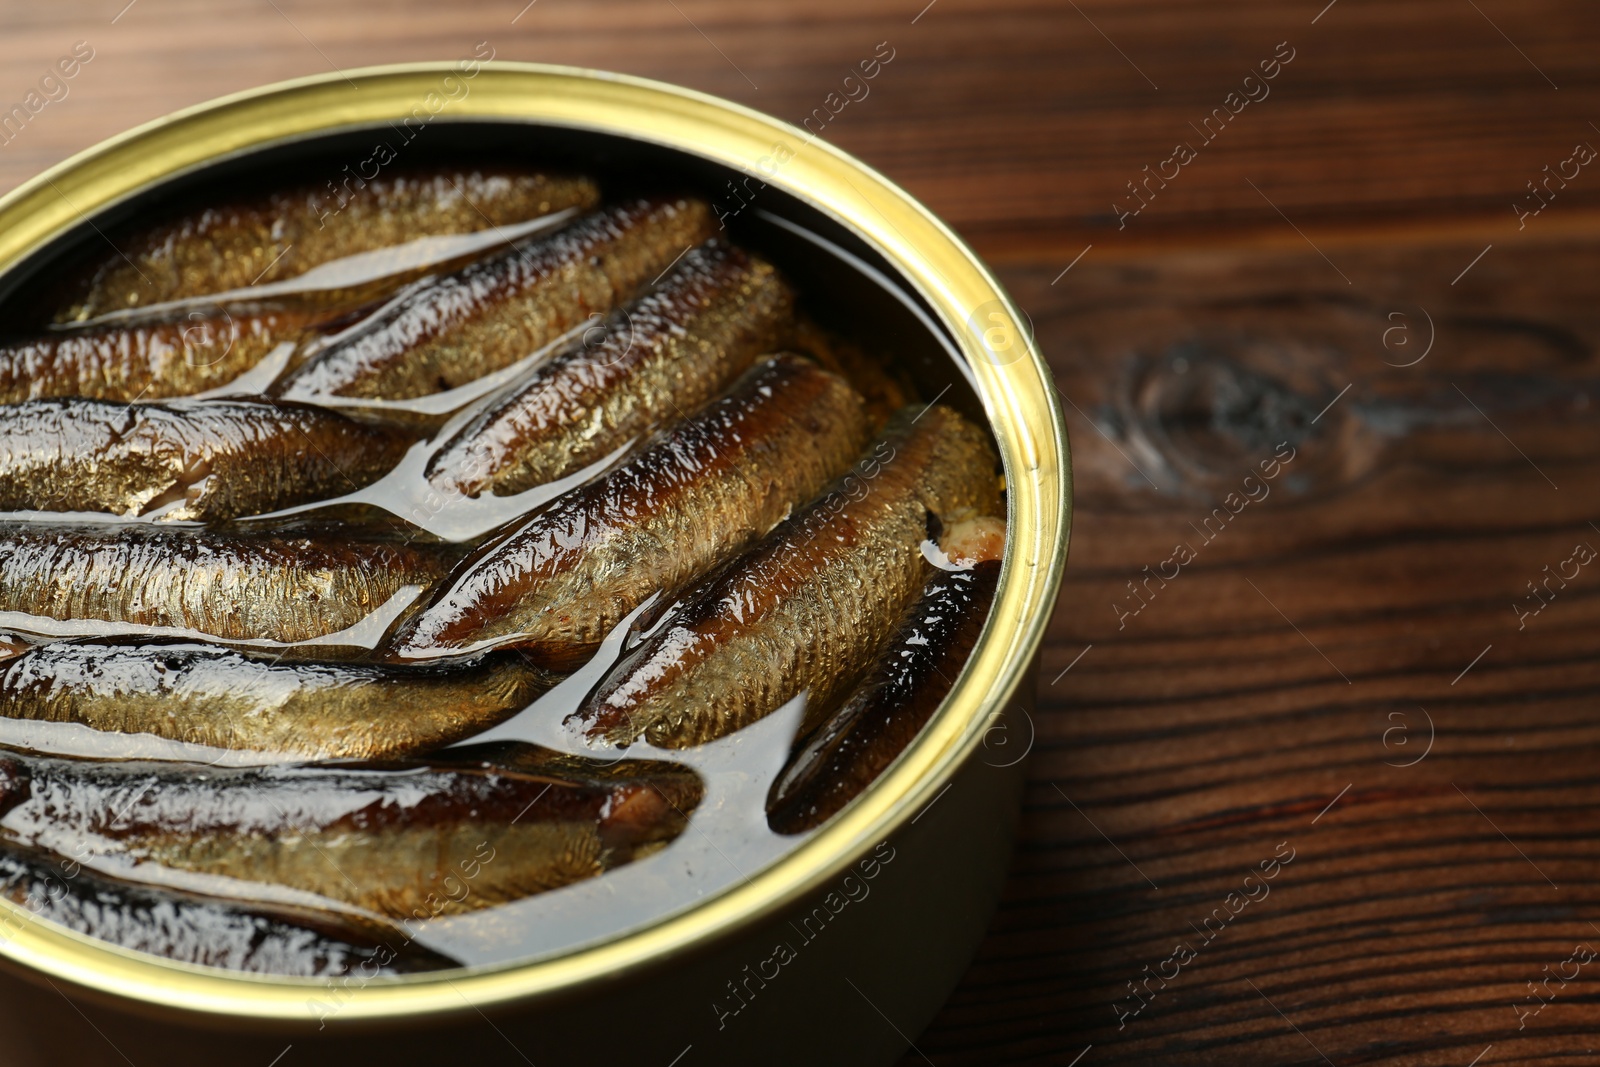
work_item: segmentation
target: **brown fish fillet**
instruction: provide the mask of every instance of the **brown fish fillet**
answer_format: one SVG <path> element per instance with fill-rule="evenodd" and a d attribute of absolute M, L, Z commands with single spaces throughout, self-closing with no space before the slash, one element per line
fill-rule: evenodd
<path fill-rule="evenodd" d="M 432 751 L 465 739 L 510 717 L 550 688 L 555 678 L 514 655 L 491 656 L 464 663 L 412 665 L 285 659 L 194 642 L 143 643 L 87 641 L 43 644 L 0 665 L 0 718 L 77 724 L 106 732 L 150 735 L 189 744 L 315 759 L 386 759 Z"/>
<path fill-rule="evenodd" d="M 331 181 L 303 185 L 241 201 L 206 207 L 117 241 L 123 255 L 110 256 L 92 273 L 82 296 L 60 315 L 61 320 L 76 321 L 118 311 L 286 280 L 333 260 L 395 246 L 421 237 L 467 233 L 512 224 L 571 207 L 588 208 L 598 201 L 598 189 L 587 178 L 550 175 L 519 167 L 396 169 L 366 181 L 348 176 L 338 187 Z"/>
<path fill-rule="evenodd" d="M 288 304 L 267 308 L 228 308 L 212 305 L 171 317 L 53 329 L 37 337 L 0 342 L 0 404 L 38 398 L 80 396 L 128 402 L 186 396 L 220 387 L 238 378 L 282 344 L 298 344 L 319 327 L 329 324 L 344 309 Z"/>
<path fill-rule="evenodd" d="M 800 744 L 772 786 L 767 800 L 768 824 L 778 833 L 797 834 L 820 826 L 875 780 L 911 741 L 936 710 L 959 675 L 987 619 L 1000 571 L 999 562 L 984 562 L 969 570 L 937 573 L 924 588 L 920 598 L 876 658 L 871 671 L 838 711 Z"/>
<path fill-rule="evenodd" d="M 344 630 L 381 606 L 406 585 L 432 586 L 454 562 L 445 546 L 406 542 L 397 534 L 287 523 L 270 531 L 243 532 L 153 524 L 0 522 L 0 609 L 60 620 L 89 620 L 186 629 L 225 639 L 299 641 Z"/>
<path fill-rule="evenodd" d="M 496 644 L 515 644 L 551 665 L 572 666 L 588 658 L 609 631 L 655 591 L 673 592 L 752 544 L 795 506 L 816 494 L 857 455 L 869 434 L 860 398 L 843 380 L 800 357 L 784 355 L 764 362 L 744 374 L 734 389 L 670 431 L 625 465 L 561 498 L 507 535 L 492 541 L 461 564 L 444 590 L 399 636 L 396 653 L 404 659 Z"/>
<path fill-rule="evenodd" d="M 655 851 L 681 833 L 704 791 L 697 775 L 675 765 L 634 763 L 625 771 L 576 772 L 570 761 L 547 771 L 458 764 L 398 763 L 232 769 L 180 763 L 74 761 L 12 753 L 0 754 L 0 840 L 74 855 L 84 867 L 105 875 L 250 901 L 282 901 L 289 889 L 382 917 L 408 920 L 471 912 L 581 881 Z"/>
<path fill-rule="evenodd" d="M 468 423 L 428 462 L 429 481 L 475 497 L 486 489 L 506 496 L 558 479 L 600 459 L 628 441 L 653 432 L 700 407 L 727 386 L 759 353 L 772 350 L 792 316 L 793 294 L 772 267 L 716 240 L 686 254 L 659 287 L 618 313 L 598 344 L 574 346 L 543 364 L 507 395 Z"/>
<path fill-rule="evenodd" d="M 166 518 L 212 520 L 260 513 L 346 493 L 371 483 L 394 466 L 417 435 L 397 427 L 356 420 L 334 411 L 309 405 L 252 398 L 138 405 L 75 398 L 32 401 L 0 408 L 0 510 L 105 511 L 133 517 L 182 500 L 182 506 L 164 513 Z"/>
<path fill-rule="evenodd" d="M 323 910 L 282 906 L 245 908 L 228 901 L 175 890 L 160 890 L 107 878 L 82 868 L 77 861 L 10 845 L 0 846 L 0 896 L 27 910 L 28 916 L 0 916 L 0 942 L 14 935 L 22 924 L 41 919 L 118 946 L 182 962 L 249 973 L 304 977 L 336 976 L 358 971 L 365 977 L 434 971 L 461 965 L 458 961 L 421 947 L 397 924 Z"/>
<path fill-rule="evenodd" d="M 902 408 L 857 468 L 736 561 L 699 586 L 650 639 L 626 656 L 571 718 L 586 726 L 588 737 L 625 745 L 641 735 L 658 747 L 685 747 L 720 738 L 769 714 L 802 691 L 808 692 L 808 729 L 855 682 L 921 590 L 928 566 L 920 548 L 933 518 L 944 521 L 999 511 L 996 458 L 986 434 L 949 408 Z"/>
<path fill-rule="evenodd" d="M 410 399 L 452 388 L 513 364 L 583 323 L 593 313 L 604 315 L 667 269 L 684 250 L 709 238 L 714 231 L 710 210 L 699 200 L 633 200 L 584 217 L 551 236 L 476 263 L 427 284 L 401 299 L 308 361 L 279 385 L 282 395 L 299 398 L 334 395 Z"/>
<path fill-rule="evenodd" d="M 788 347 L 812 357 L 822 366 L 844 377 L 865 399 L 869 417 L 875 426 L 883 426 L 894 413 L 914 399 L 917 393 L 912 376 L 903 365 L 895 365 L 887 355 L 868 351 L 858 344 L 822 327 L 807 316 L 797 314 Z"/>

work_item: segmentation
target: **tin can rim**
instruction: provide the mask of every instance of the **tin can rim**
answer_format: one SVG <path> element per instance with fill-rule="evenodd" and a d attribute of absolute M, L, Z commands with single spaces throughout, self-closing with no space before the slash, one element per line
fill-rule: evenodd
<path fill-rule="evenodd" d="M 0 199 L 0 276 L 94 214 L 170 179 L 248 152 L 401 120 L 422 108 L 434 122 L 517 122 L 577 129 L 660 145 L 745 171 L 819 209 L 879 251 L 930 306 L 965 360 L 1000 450 L 1009 491 L 1006 557 L 988 626 L 943 706 L 894 766 L 838 817 L 762 871 L 686 911 L 557 956 L 477 970 L 346 983 L 337 1014 L 349 1021 L 456 1014 L 573 993 L 660 964 L 733 934 L 813 893 L 940 798 L 956 771 L 979 753 L 1032 666 L 1059 589 L 1070 535 L 1070 449 L 1052 378 L 1015 304 L 972 250 L 920 202 L 868 166 L 801 129 L 729 101 L 664 83 L 604 71 L 540 64 L 493 61 L 470 64 L 431 62 L 363 68 L 272 84 L 191 107 L 106 140 L 58 164 Z M 0 898 L 0 957 L 13 965 L 140 1008 L 291 1024 L 317 1021 L 328 985 L 322 980 L 246 975 L 166 961 L 31 919 L 27 910 Z M 449 78 L 471 81 L 470 92 L 450 100 Z"/>

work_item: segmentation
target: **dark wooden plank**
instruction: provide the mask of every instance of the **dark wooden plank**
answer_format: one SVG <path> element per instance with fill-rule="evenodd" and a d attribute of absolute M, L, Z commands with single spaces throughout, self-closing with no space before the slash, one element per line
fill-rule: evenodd
<path fill-rule="evenodd" d="M 1492 1043 L 1486 1062 L 1536 1062 L 1585 1049 L 1600 1012 L 1584 970 L 1520 1031 L 1514 1006 L 1536 1008 L 1526 984 L 1561 966 L 1577 944 L 1600 945 L 1597 836 L 1600 567 L 1570 563 L 1536 615 L 1528 588 L 1583 546 L 1600 551 L 1600 437 L 1594 244 L 1580 240 L 1498 247 L 1453 288 L 1475 246 L 1338 250 L 1347 287 L 1316 252 L 1198 252 L 1082 266 L 1052 291 L 1050 268 L 1009 270 L 1007 281 L 1028 305 L 1068 406 L 1078 479 L 1072 566 L 1044 661 L 1026 829 L 1002 914 L 966 984 L 918 1046 L 938 1064 L 1063 1063 L 1092 1044 L 1082 1063 L 1467 1063 Z M 1281 847 L 1295 858 L 1245 904 L 1228 896 Z M 1195 553 L 1170 582 L 1143 581 L 1180 543 Z M 1284 441 L 1295 457 L 1267 482 L 1258 468 Z M 1432 352 L 1411 367 L 1428 338 L 1424 308 L 1438 330 Z"/>
<path fill-rule="evenodd" d="M 127 0 L 71 0 L 56 5 L 14 6 L 2 15 L 0 102 L 17 102 L 77 39 L 90 42 L 96 58 L 0 155 L 0 188 L 8 187 L 80 147 L 183 106 L 281 78 L 383 62 L 462 57 L 487 40 L 498 57 L 586 65 L 662 78 L 723 95 L 796 122 L 820 104 L 854 63 L 886 40 L 896 53 L 865 99 L 844 109 L 825 135 L 898 179 L 989 252 L 1077 249 L 1090 240 L 1123 244 L 1256 236 L 1280 230 L 1282 220 L 1250 183 L 1304 228 L 1409 224 L 1466 216 L 1514 221 L 1510 204 L 1545 167 L 1566 158 L 1576 140 L 1594 137 L 1589 104 L 1600 77 L 1590 57 L 1600 33 L 1600 11 L 1574 0 L 1484 0 L 1475 7 L 1455 0 L 1340 0 L 1312 25 L 1325 0 L 1250 0 L 1224 8 L 1162 0 L 1062 4 L 1052 0 L 940 0 L 920 15 L 926 0 L 747 5 L 651 0 L 425 3 L 324 4 L 293 0 L 236 5 L 223 14 L 205 0 L 138 0 L 113 22 Z M 1207 146 L 1195 129 L 1281 42 L 1296 57 Z M 1200 155 L 1121 231 L 1112 204 L 1133 205 L 1126 184 L 1169 157 L 1180 140 L 1199 145 Z M 1600 180 L 1585 175 L 1561 192 L 1561 206 L 1600 203 Z"/>

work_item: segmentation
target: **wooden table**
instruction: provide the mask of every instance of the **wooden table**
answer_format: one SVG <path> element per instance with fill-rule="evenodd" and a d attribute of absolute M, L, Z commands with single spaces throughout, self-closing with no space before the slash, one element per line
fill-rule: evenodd
<path fill-rule="evenodd" d="M 1599 304 L 1600 170 L 1580 159 L 1600 144 L 1600 9 L 1572 0 L 1250 0 L 1224 5 L 1095 0 L 823 0 L 755 5 L 678 0 L 327 4 L 295 0 L 102 0 L 45 5 L 11 2 L 0 16 L 0 101 L 19 102 L 47 66 L 85 40 L 95 57 L 0 153 L 0 186 L 9 187 L 77 148 L 178 107 L 271 80 L 370 63 L 467 56 L 484 40 L 502 57 L 598 66 L 679 81 L 798 121 L 885 41 L 896 58 L 825 133 L 922 197 L 989 257 L 1031 317 L 1065 399 L 1078 479 L 1072 565 L 1044 658 L 1025 824 L 1005 902 L 976 964 L 907 1064 L 1470 1064 L 1563 1062 L 1593 1050 L 1600 1021 L 1600 771 L 1596 771 L 1600 546 Z"/>

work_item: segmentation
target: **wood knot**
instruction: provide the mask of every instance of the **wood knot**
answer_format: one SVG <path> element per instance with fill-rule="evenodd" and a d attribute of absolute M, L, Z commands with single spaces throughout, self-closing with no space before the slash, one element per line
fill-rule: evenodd
<path fill-rule="evenodd" d="M 1208 334 L 1170 341 L 1163 350 L 1127 359 L 1116 405 L 1130 454 L 1163 493 L 1203 499 L 1230 488 L 1272 457 L 1296 456 L 1279 485 L 1292 495 L 1302 495 L 1356 478 L 1371 468 L 1381 447 L 1355 414 L 1355 399 L 1332 371 L 1346 361 L 1339 352 L 1314 351 L 1315 346 L 1298 337 L 1234 333 Z"/>

